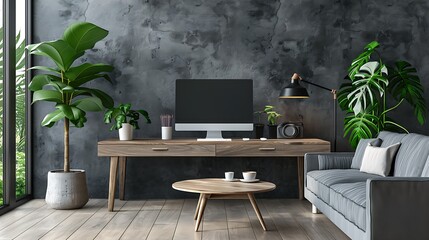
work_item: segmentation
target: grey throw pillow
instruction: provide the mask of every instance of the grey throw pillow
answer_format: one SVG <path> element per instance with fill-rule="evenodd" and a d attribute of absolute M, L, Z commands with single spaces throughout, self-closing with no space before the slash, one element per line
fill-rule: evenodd
<path fill-rule="evenodd" d="M 378 138 L 372 138 L 370 139 L 362 139 L 360 140 L 356 149 L 355 154 L 352 161 L 351 168 L 354 169 L 359 169 L 361 168 L 363 156 L 367 146 L 369 145 L 372 146 L 376 147 L 380 147 L 382 143 L 382 139 Z"/>

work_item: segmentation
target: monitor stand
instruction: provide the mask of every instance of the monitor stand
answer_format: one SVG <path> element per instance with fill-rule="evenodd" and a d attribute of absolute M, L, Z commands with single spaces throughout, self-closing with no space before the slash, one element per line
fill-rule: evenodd
<path fill-rule="evenodd" d="M 230 139 L 224 139 L 222 136 L 222 131 L 207 131 L 206 138 L 198 138 L 197 141 L 233 141 Z"/>

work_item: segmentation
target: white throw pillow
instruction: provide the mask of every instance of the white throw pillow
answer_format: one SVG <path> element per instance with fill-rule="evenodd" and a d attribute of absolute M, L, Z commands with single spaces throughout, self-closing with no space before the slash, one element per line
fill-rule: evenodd
<path fill-rule="evenodd" d="M 397 143 L 390 146 L 383 148 L 381 147 L 367 146 L 363 156 L 362 163 L 360 171 L 368 173 L 375 174 L 383 176 L 387 176 L 389 174 L 393 160 L 400 146 L 400 143 Z"/>

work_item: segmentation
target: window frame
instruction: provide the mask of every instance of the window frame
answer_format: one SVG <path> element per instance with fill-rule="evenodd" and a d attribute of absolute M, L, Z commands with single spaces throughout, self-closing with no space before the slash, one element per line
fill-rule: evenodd
<path fill-rule="evenodd" d="M 25 151 L 26 157 L 25 161 L 26 165 L 26 195 L 18 199 L 16 195 L 16 115 L 16 44 L 15 40 L 16 34 L 16 4 L 15 0 L 3 0 L 3 27 L 4 31 L 3 40 L 3 67 L 4 71 L 3 82 L 3 95 L 4 99 L 3 104 L 3 160 L 3 204 L 0 208 L 0 215 L 1 215 L 21 205 L 32 199 L 32 156 L 31 145 L 32 141 L 31 112 L 31 95 L 28 89 L 28 85 L 31 75 L 27 70 L 25 74 L 26 92 L 26 117 L 26 144 Z M 32 0 L 25 0 L 25 45 L 31 43 L 32 29 L 31 9 Z M 25 68 L 31 65 L 31 59 L 25 51 Z"/>

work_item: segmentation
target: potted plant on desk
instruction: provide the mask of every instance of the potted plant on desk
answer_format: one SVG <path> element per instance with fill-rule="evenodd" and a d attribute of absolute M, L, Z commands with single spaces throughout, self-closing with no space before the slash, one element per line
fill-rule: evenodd
<path fill-rule="evenodd" d="M 30 54 L 48 57 L 54 63 L 56 67 L 40 66 L 35 66 L 29 69 L 41 70 L 48 73 L 38 74 L 33 77 L 28 88 L 33 92 L 33 103 L 40 101 L 51 102 L 55 103 L 55 110 L 47 114 L 40 125 L 51 128 L 57 121 L 64 120 L 64 169 L 49 171 L 46 198 L 47 205 L 55 209 L 74 209 L 83 207 L 88 202 L 88 194 L 85 171 L 76 169 L 70 169 L 69 148 L 69 131 L 70 123 L 78 128 L 82 128 L 87 120 L 86 112 L 102 111 L 104 107 L 109 108 L 113 106 L 113 99 L 101 90 L 81 86 L 95 79 L 103 78 L 110 81 L 106 72 L 112 72 L 113 66 L 101 63 L 93 64 L 86 62 L 76 66 L 72 66 L 77 59 L 84 55 L 85 51 L 93 48 L 96 43 L 108 35 L 108 31 L 88 22 L 79 22 L 69 26 L 65 31 L 62 38 L 54 41 L 47 41 L 31 45 L 26 47 Z"/>
<path fill-rule="evenodd" d="M 267 105 L 266 107 L 265 105 L 264 113 L 268 114 L 267 115 L 269 132 L 269 138 L 272 139 L 276 139 L 277 137 L 277 120 L 281 115 L 274 110 L 274 106 Z"/>
<path fill-rule="evenodd" d="M 111 123 L 113 119 L 115 122 L 110 129 L 111 131 L 115 129 L 119 131 L 119 140 L 133 140 L 133 129 L 139 129 L 138 121 L 140 117 L 140 113 L 146 120 L 146 123 L 150 124 L 151 122 L 148 112 L 144 110 L 131 110 L 131 104 L 120 104 L 119 106 L 109 109 L 105 112 L 104 119 L 104 123 Z"/>

